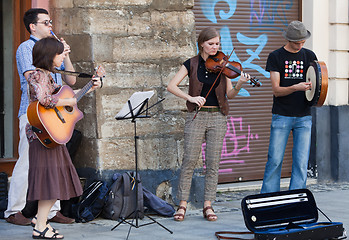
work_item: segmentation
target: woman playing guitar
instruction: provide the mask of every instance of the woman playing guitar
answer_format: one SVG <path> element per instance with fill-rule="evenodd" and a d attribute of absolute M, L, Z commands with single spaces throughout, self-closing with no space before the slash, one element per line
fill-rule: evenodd
<path fill-rule="evenodd" d="M 70 158 L 67 148 L 64 144 L 53 148 L 47 148 L 40 142 L 29 124 L 27 126 L 27 135 L 29 143 L 29 168 L 27 201 L 31 201 L 38 200 L 37 222 L 33 230 L 33 238 L 38 239 L 44 239 L 49 238 L 62 239 L 63 235 L 60 234 L 48 224 L 46 222 L 49 211 L 57 199 L 62 200 L 67 200 L 73 197 L 76 197 L 82 194 L 82 189 L 79 178 Z M 30 74 L 28 79 L 29 95 L 30 102 L 37 101 L 46 108 L 54 108 L 60 106 L 73 106 L 78 102 L 75 97 L 61 99 L 54 94 L 55 90 L 60 87 L 53 80 L 49 73 L 61 65 L 66 55 L 63 44 L 59 41 L 50 37 L 39 40 L 35 45 L 33 49 L 33 64 L 37 69 Z M 101 85 L 98 77 L 89 91 L 92 91 Z"/>

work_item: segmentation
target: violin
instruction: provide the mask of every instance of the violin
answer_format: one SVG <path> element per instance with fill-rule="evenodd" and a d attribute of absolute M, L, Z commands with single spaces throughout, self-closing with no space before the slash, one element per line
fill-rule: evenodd
<path fill-rule="evenodd" d="M 233 61 L 229 61 L 228 57 L 222 52 L 218 51 L 216 55 L 210 56 L 207 59 L 205 63 L 206 69 L 209 71 L 217 73 L 221 72 L 223 74 L 227 77 L 231 79 L 233 79 L 241 75 L 242 67 L 240 63 Z M 250 80 L 251 85 L 260 87 L 261 85 L 259 81 L 259 80 L 254 77 L 253 76 Z"/>

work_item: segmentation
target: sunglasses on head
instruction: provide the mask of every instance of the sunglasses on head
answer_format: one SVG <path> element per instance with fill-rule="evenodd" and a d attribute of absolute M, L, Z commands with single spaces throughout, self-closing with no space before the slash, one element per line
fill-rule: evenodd
<path fill-rule="evenodd" d="M 42 22 L 37 22 L 34 24 L 39 24 L 37 23 L 43 24 L 47 26 L 52 25 L 53 21 L 51 20 L 45 20 Z"/>

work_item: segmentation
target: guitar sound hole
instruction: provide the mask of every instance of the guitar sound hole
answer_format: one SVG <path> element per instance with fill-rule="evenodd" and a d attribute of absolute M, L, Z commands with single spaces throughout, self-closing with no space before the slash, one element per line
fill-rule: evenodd
<path fill-rule="evenodd" d="M 71 112 L 73 111 L 73 107 L 69 106 L 65 106 L 66 111 Z"/>

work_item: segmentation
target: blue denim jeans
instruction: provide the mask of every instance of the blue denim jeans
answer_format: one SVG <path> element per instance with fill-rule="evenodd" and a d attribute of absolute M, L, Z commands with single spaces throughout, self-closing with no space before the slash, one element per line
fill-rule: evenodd
<path fill-rule="evenodd" d="M 308 162 L 310 149 L 312 118 L 311 116 L 297 117 L 290 117 L 273 114 L 272 118 L 268 156 L 268 161 L 266 165 L 261 193 L 274 192 L 280 191 L 280 187 L 281 169 L 285 150 L 288 138 L 291 131 L 293 132 L 293 139 L 292 160 L 293 158 L 291 179 L 289 189 L 297 189 L 306 188 L 307 172 Z"/>

